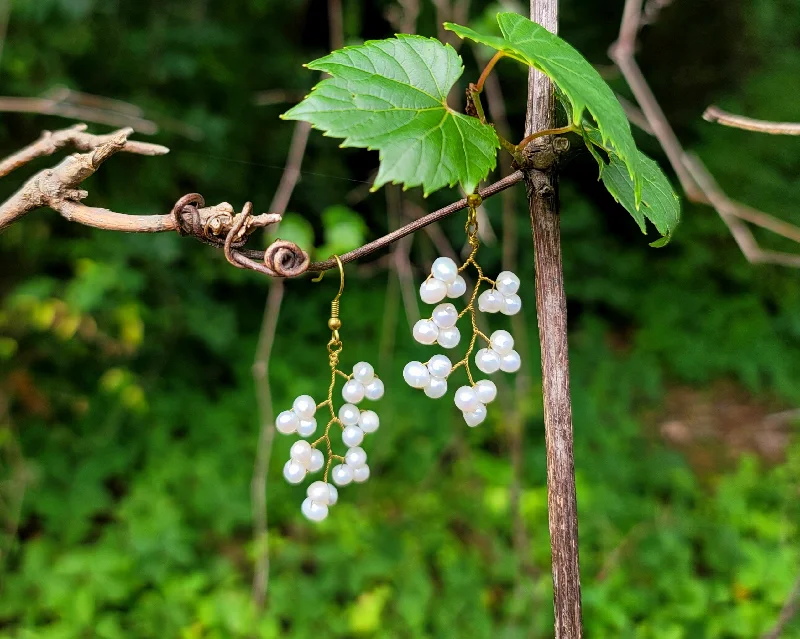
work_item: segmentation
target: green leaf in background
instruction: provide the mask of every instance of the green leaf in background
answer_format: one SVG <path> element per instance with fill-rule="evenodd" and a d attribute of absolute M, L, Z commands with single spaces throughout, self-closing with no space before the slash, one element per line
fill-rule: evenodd
<path fill-rule="evenodd" d="M 579 126 L 582 120 L 584 110 L 588 110 L 596 121 L 604 143 L 610 143 L 618 157 L 625 165 L 635 187 L 634 203 L 637 207 L 641 199 L 642 181 L 639 164 L 639 157 L 627 118 L 613 92 L 590 63 L 568 43 L 539 25 L 516 13 L 499 13 L 497 18 L 503 37 L 482 35 L 469 28 L 446 22 L 444 27 L 462 38 L 467 38 L 501 51 L 509 57 L 541 71 L 548 75 L 570 100 L 572 108 L 571 120 L 574 125 Z"/>
<path fill-rule="evenodd" d="M 364 244 L 367 228 L 363 220 L 357 213 L 345 206 L 335 205 L 325 209 L 322 214 L 325 241 L 324 245 L 318 248 L 316 252 L 320 257 L 327 257 L 334 254 L 339 255 L 346 253 Z"/>
<path fill-rule="evenodd" d="M 600 165 L 600 176 L 607 189 L 615 199 L 633 216 L 643 233 L 647 234 L 645 218 L 651 221 L 663 237 L 651 243 L 652 247 L 663 247 L 668 243 L 680 219 L 680 201 L 666 176 L 655 161 L 637 150 L 642 184 L 641 205 L 636 209 L 634 194 L 634 185 L 623 163 L 617 154 L 602 146 L 602 137 L 596 129 L 584 123 L 584 133 L 587 144 Z M 603 161 L 595 146 L 596 145 L 608 153 L 608 164 Z"/>
<path fill-rule="evenodd" d="M 435 190 L 459 183 L 470 194 L 495 165 L 499 142 L 493 127 L 483 124 L 477 119 L 454 111 L 447 104 L 447 95 L 463 71 L 462 61 L 453 48 L 436 40 L 418 36 L 399 35 L 393 38 L 342 49 L 308 64 L 308 68 L 328 73 L 333 77 L 320 82 L 303 101 L 283 115 L 284 119 L 307 121 L 330 136 L 344 138 L 342 146 L 376 149 L 380 152 L 380 167 L 372 190 L 390 182 L 408 187 L 421 186 L 426 196 Z"/>

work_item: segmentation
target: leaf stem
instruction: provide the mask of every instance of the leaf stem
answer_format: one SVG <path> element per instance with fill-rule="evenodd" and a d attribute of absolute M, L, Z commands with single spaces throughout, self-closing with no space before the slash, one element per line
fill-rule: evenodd
<path fill-rule="evenodd" d="M 478 93 L 482 92 L 485 81 L 498 61 L 506 55 L 503 51 L 498 51 L 491 59 L 483 70 L 475 86 L 475 91 Z"/>

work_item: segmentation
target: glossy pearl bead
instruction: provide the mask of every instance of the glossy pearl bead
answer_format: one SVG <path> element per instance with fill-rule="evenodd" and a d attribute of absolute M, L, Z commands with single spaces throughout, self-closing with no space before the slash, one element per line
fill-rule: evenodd
<path fill-rule="evenodd" d="M 462 276 L 458 275 L 455 280 L 451 283 L 447 285 L 447 292 L 446 294 L 448 298 L 454 299 L 458 298 L 462 296 L 466 293 L 466 282 Z"/>
<path fill-rule="evenodd" d="M 462 386 L 456 390 L 454 398 L 455 405 L 463 412 L 470 412 L 476 409 L 479 405 L 479 401 L 476 393 L 470 386 Z"/>
<path fill-rule="evenodd" d="M 460 339 L 460 331 L 455 325 L 454 327 L 439 330 L 439 334 L 437 342 L 440 346 L 447 349 L 456 347 L 459 343 Z"/>
<path fill-rule="evenodd" d="M 422 344 L 430 345 L 436 342 L 439 333 L 439 329 L 434 322 L 428 319 L 421 319 L 415 323 L 412 333 L 415 340 Z"/>
<path fill-rule="evenodd" d="M 312 435 L 316 431 L 317 425 L 316 419 L 312 419 L 308 420 L 300 420 L 299 424 L 297 428 L 297 433 L 302 437 L 308 437 Z"/>
<path fill-rule="evenodd" d="M 299 417 L 292 411 L 283 411 L 276 417 L 276 429 L 281 433 L 287 435 L 295 432 L 300 422 Z"/>
<path fill-rule="evenodd" d="M 503 304 L 503 297 L 497 292 L 493 290 L 485 290 L 478 296 L 478 307 L 481 312 L 494 313 L 499 312 Z"/>
<path fill-rule="evenodd" d="M 501 364 L 500 366 L 502 371 L 508 373 L 515 373 L 521 368 L 521 361 L 520 354 L 513 350 L 501 358 Z"/>
<path fill-rule="evenodd" d="M 495 330 L 490 337 L 490 341 L 492 349 L 501 356 L 506 354 L 512 350 L 514 345 L 514 339 L 508 331 L 502 330 Z"/>
<path fill-rule="evenodd" d="M 428 384 L 424 389 L 424 392 L 427 397 L 434 399 L 440 398 L 446 394 L 447 390 L 447 381 L 444 379 L 436 377 L 431 377 Z"/>
<path fill-rule="evenodd" d="M 479 401 L 484 405 L 492 402 L 496 398 L 497 392 L 496 384 L 489 380 L 479 380 L 473 387 L 477 395 Z"/>
<path fill-rule="evenodd" d="M 325 505 L 329 505 L 330 493 L 327 483 L 322 481 L 315 481 L 310 484 L 307 489 L 307 495 L 310 500 L 318 504 Z"/>
<path fill-rule="evenodd" d="M 358 483 L 362 483 L 366 482 L 370 475 L 370 470 L 368 464 L 353 470 L 353 480 Z"/>
<path fill-rule="evenodd" d="M 323 467 L 324 463 L 324 456 L 322 452 L 314 448 L 311 453 L 310 461 L 308 467 L 308 472 L 317 472 Z"/>
<path fill-rule="evenodd" d="M 313 398 L 308 395 L 301 395 L 296 398 L 293 404 L 293 412 L 302 420 L 310 420 L 314 416 L 316 409 L 316 404 Z"/>
<path fill-rule="evenodd" d="M 430 278 L 421 284 L 420 289 L 420 297 L 423 302 L 429 304 L 437 304 L 445 298 L 447 291 L 447 285 L 443 282 L 434 278 Z"/>
<path fill-rule="evenodd" d="M 319 522 L 325 519 L 328 514 L 328 509 L 327 505 L 317 503 L 308 498 L 307 498 L 302 502 L 301 510 L 304 516 L 311 521 Z"/>
<path fill-rule="evenodd" d="M 453 283 L 458 276 L 458 268 L 455 262 L 450 257 L 438 257 L 433 263 L 431 270 L 433 277 L 434 278 L 447 284 Z"/>
<path fill-rule="evenodd" d="M 358 425 L 364 433 L 374 433 L 379 427 L 380 422 L 378 416 L 374 411 L 366 410 L 361 413 L 358 423 Z"/>
<path fill-rule="evenodd" d="M 515 294 L 519 291 L 520 282 L 519 277 L 510 271 L 503 271 L 496 277 L 496 289 L 505 296 L 510 296 Z"/>
<path fill-rule="evenodd" d="M 455 306 L 451 303 L 444 303 L 436 306 L 432 314 L 432 320 L 435 325 L 440 328 L 448 328 L 452 327 L 456 324 L 458 317 L 458 312 Z"/>
<path fill-rule="evenodd" d="M 365 395 L 367 399 L 374 401 L 378 400 L 382 398 L 384 394 L 384 384 L 382 380 L 375 378 L 369 383 L 365 387 Z"/>
<path fill-rule="evenodd" d="M 491 374 L 500 369 L 500 357 L 494 350 L 486 348 L 481 348 L 475 355 L 475 363 L 478 369 L 487 374 Z"/>
<path fill-rule="evenodd" d="M 360 411 L 355 405 L 347 403 L 341 406 L 338 415 L 339 419 L 345 427 L 357 424 L 360 417 Z"/>
<path fill-rule="evenodd" d="M 354 447 L 360 445 L 364 438 L 364 432 L 357 424 L 352 426 L 347 426 L 342 433 L 342 440 L 345 445 L 349 447 Z"/>
<path fill-rule="evenodd" d="M 360 382 L 366 385 L 372 381 L 374 377 L 374 370 L 373 366 L 366 362 L 358 362 L 353 368 L 353 377 Z"/>
<path fill-rule="evenodd" d="M 425 387 L 430 377 L 427 367 L 418 361 L 412 361 L 405 365 L 403 372 L 403 377 L 407 384 L 414 388 L 420 389 Z"/>
<path fill-rule="evenodd" d="M 522 306 L 521 298 L 517 295 L 511 295 L 503 298 L 503 304 L 501 310 L 503 314 L 510 316 L 517 314 L 521 310 Z"/>
<path fill-rule="evenodd" d="M 284 466 L 283 470 L 283 474 L 286 480 L 291 484 L 298 484 L 302 482 L 306 475 L 306 468 L 301 464 L 293 460 L 288 460 Z"/>
<path fill-rule="evenodd" d="M 367 461 L 367 455 L 363 448 L 357 446 L 349 449 L 345 455 L 345 463 L 353 469 L 359 468 L 365 465 Z"/>
<path fill-rule="evenodd" d="M 358 403 L 365 397 L 365 387 L 363 383 L 355 379 L 350 379 L 344 385 L 342 391 L 342 396 L 345 401 L 354 404 Z"/>
<path fill-rule="evenodd" d="M 290 455 L 291 459 L 301 464 L 307 468 L 310 462 L 312 449 L 310 443 L 304 440 L 298 440 L 290 447 Z"/>
<path fill-rule="evenodd" d="M 450 373 L 452 369 L 452 364 L 450 359 L 446 356 L 441 354 L 436 354 L 428 361 L 427 368 L 432 376 L 440 378 L 446 378 Z"/>
<path fill-rule="evenodd" d="M 348 466 L 344 464 L 340 464 L 332 468 L 331 476 L 334 482 L 340 486 L 344 486 L 350 483 L 353 478 L 353 470 Z"/>
<path fill-rule="evenodd" d="M 468 412 L 464 412 L 463 415 L 464 419 L 468 426 L 473 427 L 477 426 L 485 420 L 487 415 L 487 408 L 482 404 L 478 404 L 475 410 Z"/>
<path fill-rule="evenodd" d="M 328 504 L 329 506 L 334 505 L 338 502 L 338 491 L 334 485 L 328 483 L 329 495 L 329 499 Z"/>

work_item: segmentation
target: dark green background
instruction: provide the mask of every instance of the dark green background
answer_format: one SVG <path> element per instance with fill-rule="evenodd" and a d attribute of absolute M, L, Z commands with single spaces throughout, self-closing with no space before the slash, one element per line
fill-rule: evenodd
<path fill-rule="evenodd" d="M 364 486 L 346 488 L 325 524 L 311 526 L 298 512 L 304 489 L 286 485 L 280 474 L 291 438 L 276 439 L 269 481 L 271 572 L 267 610 L 258 616 L 249 604 L 253 561 L 250 488 L 259 421 L 250 370 L 269 281 L 228 266 L 219 252 L 178 235 L 132 236 L 89 230 L 39 210 L 0 236 L 0 392 L 11 408 L 0 432 L 0 512 L 1 518 L 0 635 L 19 638 L 126 637 L 551 637 L 552 616 L 543 433 L 529 222 L 521 188 L 509 237 L 517 242 L 532 381 L 529 391 L 492 406 L 484 426 L 468 430 L 449 398 L 433 402 L 402 384 L 402 364 L 431 354 L 412 342 L 394 272 L 376 255 L 349 269 L 343 308 L 344 367 L 368 358 L 386 381 L 387 395 L 378 406 L 383 427 L 366 443 L 374 477 Z M 800 447 L 791 424 L 776 436 L 766 415 L 800 406 L 800 272 L 747 263 L 714 210 L 684 203 L 684 220 L 667 249 L 651 249 L 630 218 L 604 191 L 589 153 L 574 152 L 562 179 L 564 263 L 569 312 L 585 625 L 587 638 L 754 638 L 773 624 L 799 570 Z M 3 95 L 30 96 L 59 85 L 133 102 L 163 126 L 153 140 L 173 149 L 165 158 L 116 155 L 87 183 L 91 203 L 126 212 L 166 212 L 185 191 L 266 211 L 279 178 L 294 125 L 277 118 L 290 104 L 256 107 L 253 95 L 269 88 L 304 94 L 316 79 L 300 65 L 329 50 L 326 2 L 257 0 L 14 0 L 0 68 Z M 641 64 L 682 141 L 705 161 L 730 195 L 783 219 L 800 223 L 800 141 L 724 129 L 699 118 L 709 102 L 765 119 L 800 121 L 800 15 L 794 0 L 676 0 L 642 36 Z M 309 220 L 323 251 L 378 237 L 389 228 L 385 192 L 362 197 L 378 159 L 373 152 L 337 149 L 337 142 L 312 132 L 302 179 L 289 208 Z M 288 283 L 269 377 L 276 406 L 283 409 L 300 392 L 323 396 L 328 374 L 325 325 L 334 277 L 313 286 L 306 277 Z M 604 69 L 622 9 L 620 2 L 563 1 L 561 35 Z M 347 41 L 391 36 L 387 2 L 343 0 Z M 0 152 L 7 154 L 68 120 L 5 112 L 0 119 Z M 498 67 L 512 125 L 520 133 L 525 101 L 525 72 L 511 62 Z M 520 507 L 515 515 L 511 461 L 517 420 L 524 421 Z M 426 234 L 417 235 L 410 254 L 418 283 L 437 254 Z M 494 242 L 479 253 L 489 275 L 501 269 L 502 244 Z M 0 183 L 5 196 L 34 170 L 53 164 L 48 158 L 13 174 Z M 430 211 L 458 196 L 443 191 L 425 201 L 413 190 L 404 196 Z M 435 10 L 422 3 L 418 32 L 435 36 Z M 463 242 L 462 215 L 441 225 L 456 248 Z M 499 197 L 486 204 L 495 233 L 503 235 Z M 464 46 L 465 81 L 477 78 L 474 50 Z M 471 19 L 486 22 L 499 7 L 475 3 Z M 664 163 L 655 141 L 636 131 L 640 147 Z M 771 235 L 756 233 L 766 247 L 794 250 Z M 175 122 L 202 130 L 202 141 L 184 137 Z M 26 479 L 22 512 L 16 513 L 21 475 Z M 611 72 L 610 82 L 625 95 L 624 82 Z M 798 620 L 783 635 L 800 637 Z"/>

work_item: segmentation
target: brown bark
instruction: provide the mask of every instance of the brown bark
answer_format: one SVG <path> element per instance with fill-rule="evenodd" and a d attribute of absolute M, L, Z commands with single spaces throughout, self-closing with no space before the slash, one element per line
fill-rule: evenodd
<path fill-rule="evenodd" d="M 551 137 L 536 139 L 528 151 L 538 155 L 536 165 L 543 168 L 526 170 L 525 182 L 527 188 L 535 254 L 537 316 L 541 350 L 547 465 L 549 527 L 551 545 L 556 639 L 578 639 L 582 636 L 577 507 L 574 468 L 573 441 L 569 375 L 566 305 L 560 242 L 560 226 L 557 191 L 556 155 L 552 150 Z M 526 135 L 555 127 L 555 100 L 553 86 L 548 77 L 532 69 L 529 78 L 528 110 L 526 120 Z M 553 32 L 557 32 L 558 0 L 531 0 L 531 19 Z"/>

